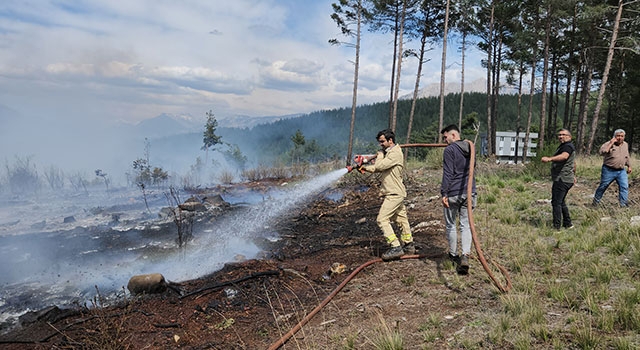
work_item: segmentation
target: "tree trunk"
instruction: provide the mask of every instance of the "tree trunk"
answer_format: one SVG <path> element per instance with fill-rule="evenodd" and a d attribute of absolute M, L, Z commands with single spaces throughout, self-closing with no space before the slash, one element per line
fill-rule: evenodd
<path fill-rule="evenodd" d="M 612 62 L 621 18 L 623 7 L 623 0 L 618 0 L 618 8 L 614 24 L 611 40 L 608 51 L 607 59 L 604 70 L 594 113 L 591 126 L 591 134 L 587 148 L 587 154 L 590 154 L 595 138 L 598 123 L 599 115 L 603 100 L 604 95 L 606 88 L 608 77 Z"/>
<path fill-rule="evenodd" d="M 545 40 L 544 44 L 543 65 L 542 88 L 540 115 L 540 129 L 539 136 L 538 149 L 542 150 L 544 147 L 546 137 L 545 133 L 546 113 L 547 84 L 548 75 L 549 47 L 551 25 L 551 5 L 549 2 L 549 6 L 547 10 L 547 15 L 545 27 Z"/>
<path fill-rule="evenodd" d="M 467 33 L 463 31 L 462 36 L 461 59 L 461 88 L 460 95 L 459 118 L 458 127 L 461 131 L 462 125 L 461 127 L 462 122 L 464 107 L 464 99 L 465 85 L 464 87 L 465 79 L 464 81 L 465 73 L 465 59 L 466 39 Z"/>
<path fill-rule="evenodd" d="M 528 154 L 528 147 L 532 117 L 533 109 L 533 99 L 535 92 L 535 78 L 536 62 L 535 57 L 537 53 L 535 49 L 534 50 L 533 58 L 531 64 L 531 78 L 529 98 L 528 111 L 528 116 L 523 148 L 523 163 L 525 162 Z M 542 149 L 538 146 L 538 152 Z"/>
<path fill-rule="evenodd" d="M 571 87 L 573 76 L 572 78 L 573 68 L 568 65 L 566 72 L 566 80 L 567 82 L 565 96 L 565 109 L 563 119 L 562 127 L 570 129 L 571 125 L 570 121 L 571 103 Z"/>
<path fill-rule="evenodd" d="M 517 109 L 516 128 L 516 143 L 514 161 L 517 165 L 519 154 L 518 155 L 519 148 L 519 144 L 518 146 L 519 138 L 519 134 L 522 128 L 521 123 L 521 117 L 522 97 L 523 77 L 525 72 L 524 68 L 524 64 L 521 60 L 519 70 L 518 89 Z"/>
<path fill-rule="evenodd" d="M 346 165 L 349 166 L 351 160 L 353 148 L 353 142 L 355 122 L 356 115 L 358 82 L 360 42 L 361 38 L 361 3 L 362 2 L 358 1 L 357 18 L 357 23 L 356 46 L 355 48 L 356 52 L 354 74 L 354 78 L 351 116 L 348 152 L 346 161 Z"/>
<path fill-rule="evenodd" d="M 406 11 L 406 0 L 402 0 L 402 7 L 403 5 L 400 21 L 400 26 L 398 38 L 397 67 L 396 74 L 396 78 L 394 92 L 393 110 L 392 117 L 392 121 L 390 129 L 395 133 L 397 122 L 397 110 L 398 100 L 400 81 L 402 61 L 403 51 L 403 36 L 404 26 Z"/>
<path fill-rule="evenodd" d="M 448 28 L 449 8 L 450 4 L 450 0 L 447 0 L 446 3 L 445 16 L 443 38 L 443 42 L 442 59 L 441 66 L 440 89 L 440 95 L 439 118 L 439 126 L 438 130 L 442 130 L 444 126 L 443 124 L 444 112 L 444 104 L 445 82 L 446 58 Z M 438 133 L 440 142 L 442 139 L 442 134 Z"/>
<path fill-rule="evenodd" d="M 556 105 L 557 105 L 555 100 L 556 96 L 556 92 L 555 90 L 557 85 L 556 82 L 557 55 L 552 54 L 551 65 L 550 69 L 549 90 L 549 105 L 547 118 L 548 120 L 548 126 L 547 130 L 553 135 L 553 131 L 554 132 L 557 125 L 557 116 L 555 113 Z"/>
<path fill-rule="evenodd" d="M 493 36 L 494 18 L 495 4 L 492 0 L 490 18 L 489 33 L 487 43 L 488 44 L 487 53 L 488 57 L 487 58 L 487 156 L 495 155 L 494 147 L 495 139 L 491 140 L 492 130 L 492 110 L 491 105 L 492 97 L 491 95 L 493 90 L 492 87 L 491 75 L 492 69 L 492 52 Z"/>
<path fill-rule="evenodd" d="M 591 65 L 591 60 L 587 60 L 585 67 L 585 77 L 583 80 L 580 103 L 580 109 L 578 119 L 578 133 L 577 148 L 581 154 L 584 154 L 586 150 L 585 140 L 586 136 L 586 131 L 588 108 L 587 104 L 590 96 L 590 92 L 591 84 L 593 73 L 593 68 Z"/>
<path fill-rule="evenodd" d="M 390 129 L 392 125 L 393 113 L 394 90 L 395 76 L 395 72 L 397 61 L 396 63 L 397 57 L 398 44 L 399 26 L 399 13 L 396 9 L 395 27 L 394 34 L 394 44 L 393 57 L 391 71 L 390 91 L 389 108 L 389 119 L 388 126 Z"/>
<path fill-rule="evenodd" d="M 419 90 L 421 74 L 423 68 L 425 48 L 427 40 L 427 36 L 428 32 L 426 28 L 424 28 L 422 37 L 421 38 L 421 45 L 420 49 L 418 67 L 415 83 L 412 102 L 409 118 L 408 125 L 406 140 L 406 144 L 411 143 L 410 140 L 416 104 Z M 404 152 L 405 162 L 408 152 Z"/>
<path fill-rule="evenodd" d="M 570 48 L 569 53 L 567 61 L 566 77 L 567 85 L 565 97 L 565 108 L 563 122 L 563 128 L 571 129 L 571 124 L 575 103 L 575 96 L 571 104 L 571 84 L 573 77 L 574 68 L 572 65 L 574 54 L 574 50 Z M 574 6 L 574 13 L 572 17 L 571 33 L 570 38 L 569 47 L 573 47 L 576 28 L 576 24 L 578 7 L 577 1 Z M 579 80 L 577 73 L 576 75 L 576 80 Z M 572 107 L 570 109 L 570 103 Z"/>
<path fill-rule="evenodd" d="M 497 125 L 498 113 L 498 109 L 500 82 L 500 78 L 502 51 L 503 38 L 502 33 L 498 38 L 498 42 L 496 46 L 494 46 L 495 51 L 494 52 L 493 77 L 494 75 L 493 82 L 492 105 L 492 128 L 491 139 L 496 140 Z M 494 144 L 493 152 L 496 153 L 498 145 Z"/>
<path fill-rule="evenodd" d="M 575 115 L 576 107 L 578 103 L 578 96 L 579 88 L 582 82 L 583 75 L 581 73 L 582 69 L 582 63 L 581 61 L 575 69 L 575 81 L 574 85 L 573 98 L 571 103 L 571 107 L 568 124 L 567 123 L 567 127 L 570 131 L 573 124 L 573 120 Z"/>

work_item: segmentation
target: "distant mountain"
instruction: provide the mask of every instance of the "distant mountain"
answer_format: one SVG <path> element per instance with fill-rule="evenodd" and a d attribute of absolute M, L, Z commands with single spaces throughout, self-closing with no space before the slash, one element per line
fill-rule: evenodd
<path fill-rule="evenodd" d="M 188 114 L 176 115 L 164 113 L 155 117 L 144 120 L 133 126 L 133 133 L 147 137 L 155 138 L 203 131 L 206 122 L 206 118 L 195 118 Z M 243 115 L 216 117 L 219 127 L 224 128 L 251 128 L 257 125 L 270 123 L 281 120 L 299 117 L 301 114 L 295 114 L 279 116 L 266 116 L 254 117 Z"/>
<path fill-rule="evenodd" d="M 286 119 L 295 118 L 304 114 L 299 113 L 298 114 L 294 114 L 279 116 L 266 116 L 254 117 L 243 115 L 238 115 L 232 116 L 222 117 L 218 119 L 218 123 L 221 127 L 236 128 L 251 128 L 257 125 L 270 123 Z"/>
<path fill-rule="evenodd" d="M 145 137 L 161 137 L 179 134 L 194 132 L 202 129 L 204 122 L 197 122 L 189 115 L 175 115 L 164 113 L 156 117 L 144 120 L 133 127 L 134 133 L 147 135 Z"/>

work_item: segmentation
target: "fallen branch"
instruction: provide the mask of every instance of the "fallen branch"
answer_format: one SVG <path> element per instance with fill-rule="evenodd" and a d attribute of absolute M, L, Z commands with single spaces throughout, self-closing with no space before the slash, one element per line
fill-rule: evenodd
<path fill-rule="evenodd" d="M 237 280 L 228 281 L 220 283 L 210 286 L 202 288 L 186 294 L 180 297 L 181 299 L 207 291 L 213 290 L 221 288 L 225 286 L 231 285 L 261 276 L 278 275 L 281 273 L 277 270 L 271 270 L 269 271 L 260 272 L 256 273 L 252 273 L 251 275 L 236 279 Z"/>
<path fill-rule="evenodd" d="M 179 328 L 183 327 L 179 324 L 177 323 L 171 323 L 167 324 L 153 324 L 154 327 L 161 328 Z"/>

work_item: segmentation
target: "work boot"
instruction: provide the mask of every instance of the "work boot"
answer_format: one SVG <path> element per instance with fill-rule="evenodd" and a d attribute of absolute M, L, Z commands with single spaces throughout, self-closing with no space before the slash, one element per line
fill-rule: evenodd
<path fill-rule="evenodd" d="M 460 262 L 457 269 L 457 273 L 461 275 L 467 275 L 469 270 L 469 259 L 468 255 L 462 255 L 460 259 Z"/>
<path fill-rule="evenodd" d="M 412 241 L 404 244 L 403 249 L 404 253 L 408 255 L 414 255 L 416 252 L 416 247 L 414 242 Z"/>
<path fill-rule="evenodd" d="M 456 266 L 459 265 L 460 261 L 460 257 L 456 255 L 449 253 L 448 256 L 449 260 Z"/>
<path fill-rule="evenodd" d="M 398 247 L 393 247 L 388 250 L 384 253 L 382 254 L 381 259 L 385 261 L 394 260 L 399 258 L 404 255 L 406 254 L 401 246 L 396 246 Z"/>

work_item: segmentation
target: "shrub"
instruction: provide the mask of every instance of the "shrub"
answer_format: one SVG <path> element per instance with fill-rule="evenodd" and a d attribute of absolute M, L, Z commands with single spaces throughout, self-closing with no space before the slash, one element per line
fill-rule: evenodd
<path fill-rule="evenodd" d="M 35 164 L 32 164 L 30 157 L 22 158 L 16 157 L 14 164 L 10 165 L 8 162 L 6 163 L 7 177 L 7 181 L 10 192 L 15 195 L 22 195 L 35 192 L 39 190 L 40 186 L 39 178 Z"/>
<path fill-rule="evenodd" d="M 223 170 L 219 176 L 218 175 L 218 179 L 221 183 L 225 184 L 229 184 L 233 183 L 235 177 L 233 173 L 232 172 L 227 170 Z"/>

